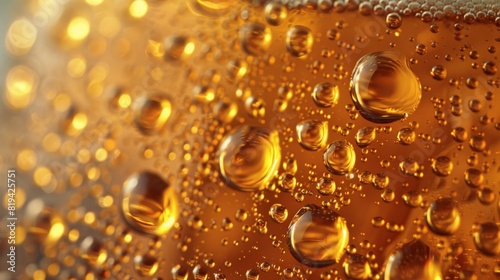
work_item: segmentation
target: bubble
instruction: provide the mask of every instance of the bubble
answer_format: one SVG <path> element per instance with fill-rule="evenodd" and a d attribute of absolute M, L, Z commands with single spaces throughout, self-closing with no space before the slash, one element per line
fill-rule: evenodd
<path fill-rule="evenodd" d="M 390 182 L 390 180 L 388 176 L 384 173 L 376 173 L 372 178 L 372 183 L 375 188 L 379 189 L 383 189 L 387 188 Z"/>
<path fill-rule="evenodd" d="M 387 13 L 386 19 L 385 21 L 388 28 L 394 29 L 398 29 L 402 24 L 402 20 L 401 16 L 397 13 L 389 13 L 388 15 Z"/>
<path fill-rule="evenodd" d="M 461 143 L 467 140 L 468 136 L 468 134 L 466 130 L 462 127 L 457 127 L 453 129 L 451 133 L 452 136 L 455 141 Z"/>
<path fill-rule="evenodd" d="M 367 146 L 373 142 L 375 140 L 376 136 L 376 131 L 374 127 L 363 127 L 357 131 L 355 138 L 356 142 L 357 145 L 362 148 Z"/>
<path fill-rule="evenodd" d="M 423 44 L 417 44 L 415 50 L 417 54 L 423 55 L 427 53 L 427 47 Z"/>
<path fill-rule="evenodd" d="M 316 151 L 325 147 L 328 139 L 328 121 L 306 120 L 301 122 L 296 125 L 297 139 L 301 146 L 308 150 L 312 151 Z"/>
<path fill-rule="evenodd" d="M 134 266 L 136 270 L 140 275 L 145 276 L 151 276 L 155 274 L 158 268 L 158 262 L 157 258 L 152 256 L 148 254 L 144 255 L 139 255 L 134 258 Z"/>
<path fill-rule="evenodd" d="M 341 141 L 336 141 L 330 144 L 327 149 L 324 153 L 323 156 L 325 167 L 332 173 L 338 175 L 342 175 L 352 171 L 355 165 L 356 159 L 356 155 L 353 146 L 348 142 L 344 140 L 339 140 Z"/>
<path fill-rule="evenodd" d="M 482 188 L 482 185 L 484 181 L 484 177 L 483 173 L 479 170 L 475 168 L 470 168 L 465 171 L 464 175 L 464 179 L 467 185 L 472 188 Z"/>
<path fill-rule="evenodd" d="M 416 139 L 416 134 L 413 128 L 403 128 L 398 131 L 397 138 L 399 142 L 400 143 L 404 145 L 409 145 L 413 143 Z"/>
<path fill-rule="evenodd" d="M 437 80 L 444 80 L 447 76 L 447 71 L 445 67 L 441 65 L 436 65 L 431 68 L 431 72 L 430 73 L 433 78 Z"/>
<path fill-rule="evenodd" d="M 336 189 L 336 184 L 334 180 L 330 178 L 329 178 L 324 177 L 320 179 L 316 185 L 316 188 L 319 193 L 326 196 L 334 194 Z"/>
<path fill-rule="evenodd" d="M 444 235 L 449 235 L 455 233 L 459 229 L 461 220 L 460 213 L 455 203 L 451 197 L 445 197 L 437 199 L 431 203 L 426 213 L 426 219 L 427 223 L 433 232 L 437 234 Z"/>
<path fill-rule="evenodd" d="M 264 9 L 264 17 L 268 24 L 275 26 L 277 26 L 281 24 L 285 21 L 288 12 L 286 6 L 278 2 L 271 2 L 267 3 Z"/>
<path fill-rule="evenodd" d="M 478 135 L 471 137 L 469 141 L 469 145 L 472 151 L 479 152 L 483 152 L 486 147 L 486 142 L 483 137 L 484 136 Z"/>
<path fill-rule="evenodd" d="M 101 241 L 91 236 L 87 236 L 81 243 L 81 249 L 82 257 L 86 260 L 91 264 L 96 266 L 100 266 L 107 260 L 108 254 L 104 245 Z"/>
<path fill-rule="evenodd" d="M 360 254 L 352 254 L 347 257 L 344 261 L 343 265 L 345 273 L 350 279 L 371 279 L 372 275 L 370 264 L 367 258 Z"/>
<path fill-rule="evenodd" d="M 288 216 L 288 211 L 286 207 L 281 204 L 280 204 L 277 203 L 272 205 L 269 211 L 269 215 L 270 215 L 272 219 L 278 223 L 282 223 L 285 222 Z"/>
<path fill-rule="evenodd" d="M 246 274 L 246 279 L 249 280 L 258 280 L 259 278 L 259 274 L 258 270 L 254 269 L 249 269 L 248 271 L 247 269 L 245 276 Z"/>
<path fill-rule="evenodd" d="M 312 51 L 313 40 L 313 36 L 311 30 L 307 27 L 299 25 L 295 25 L 290 28 L 286 34 L 286 45 L 288 52 L 294 56 L 298 57 L 302 57 L 308 54 Z"/>
<path fill-rule="evenodd" d="M 349 241 L 349 233 L 345 219 L 333 211 L 311 204 L 301 208 L 293 218 L 289 226 L 287 234 L 287 242 L 292 255 L 300 262 L 311 267 L 325 267 L 339 262 Z"/>
<path fill-rule="evenodd" d="M 144 97 L 137 100 L 134 109 L 135 116 L 134 120 L 137 127 L 143 134 L 149 135 L 161 131 L 164 126 L 170 117 L 172 110 L 171 103 L 166 99 L 161 97 L 157 97 L 147 98 Z"/>
<path fill-rule="evenodd" d="M 240 43 L 244 51 L 249 54 L 254 55 L 262 55 L 266 53 L 271 45 L 272 37 L 271 31 L 268 27 L 261 23 L 255 22 L 250 22 L 241 27 L 239 34 Z"/>
<path fill-rule="evenodd" d="M 328 82 L 324 82 L 324 83 L 317 84 L 314 88 L 312 95 L 312 97 L 315 103 L 318 107 L 322 107 L 324 108 L 331 107 L 335 106 L 338 102 L 339 98 L 339 87 L 332 84 Z"/>
<path fill-rule="evenodd" d="M 29 233 L 33 235 L 40 243 L 46 246 L 51 246 L 57 244 L 66 231 L 66 225 L 58 211 L 48 206 L 40 199 L 34 199 L 26 207 L 26 213 L 23 219 Z"/>
<path fill-rule="evenodd" d="M 434 173 L 439 176 L 446 176 L 450 175 L 453 169 L 453 163 L 449 157 L 445 156 L 441 156 L 434 159 L 432 159 L 431 166 Z"/>
<path fill-rule="evenodd" d="M 285 173 L 279 177 L 278 184 L 280 189 L 285 192 L 292 192 L 296 185 L 296 177 L 293 175 L 289 173 Z"/>
<path fill-rule="evenodd" d="M 417 191 L 413 190 L 406 193 L 403 195 L 403 199 L 406 205 L 412 207 L 417 207 L 421 205 L 423 199 L 421 194 Z"/>
<path fill-rule="evenodd" d="M 390 256 L 385 267 L 385 280 L 394 279 L 443 279 L 441 272 L 438 255 L 430 249 L 431 248 L 420 239 L 416 239 L 404 245 Z"/>
<path fill-rule="evenodd" d="M 231 123 L 234 119 L 236 116 L 238 112 L 238 107 L 236 103 L 230 101 L 222 100 L 224 101 L 219 101 L 214 107 L 214 114 L 218 120 L 224 123 Z"/>
<path fill-rule="evenodd" d="M 164 56 L 166 60 L 175 61 L 185 60 L 189 58 L 193 54 L 195 49 L 195 45 L 193 41 L 189 38 L 185 36 L 176 35 L 166 38 L 164 41 Z"/>
<path fill-rule="evenodd" d="M 5 82 L 5 98 L 6 104 L 15 109 L 22 109 L 30 105 L 33 100 L 35 96 L 38 85 L 38 75 L 31 69 L 22 65 L 11 68 L 7 74 Z"/>
<path fill-rule="evenodd" d="M 500 254 L 500 230 L 499 226 L 495 223 L 491 222 L 487 222 L 479 225 L 478 230 L 473 233 L 474 240 L 475 244 L 480 251 L 485 254 L 491 256 L 496 256 Z"/>
<path fill-rule="evenodd" d="M 373 122 L 380 123 L 386 123 L 395 121 L 404 118 L 415 111 L 419 104 L 421 97 L 421 85 L 416 75 L 412 72 L 406 59 L 403 55 L 398 52 L 392 51 L 386 51 L 366 55 L 359 59 L 355 66 L 350 83 L 350 90 L 352 100 L 364 118 Z"/>
<path fill-rule="evenodd" d="M 222 140 L 219 149 L 219 164 L 221 175 L 226 183 L 237 190 L 244 191 L 253 191 L 261 188 L 268 184 L 278 170 L 281 159 L 281 151 L 278 133 L 277 131 L 259 127 L 241 126 L 228 133 Z"/>
<path fill-rule="evenodd" d="M 262 117 L 261 118 L 265 116 L 265 102 L 260 98 L 254 96 L 249 96 L 245 101 L 244 103 L 244 107 L 248 114 L 255 118 L 260 117 Z"/>
<path fill-rule="evenodd" d="M 148 171 L 132 174 L 123 184 L 123 190 L 122 209 L 126 222 L 133 228 L 142 232 L 160 236 L 168 232 L 175 222 L 178 216 L 178 203 L 173 188 L 158 175 Z"/>
<path fill-rule="evenodd" d="M 399 165 L 401 172 L 406 175 L 415 175 L 420 168 L 420 165 L 414 159 L 410 158 L 406 158 L 406 159 L 402 161 Z"/>
<path fill-rule="evenodd" d="M 483 72 L 487 75 L 495 75 L 497 72 L 497 67 L 495 63 L 496 62 L 491 61 L 487 61 L 483 63 L 482 68 Z"/>

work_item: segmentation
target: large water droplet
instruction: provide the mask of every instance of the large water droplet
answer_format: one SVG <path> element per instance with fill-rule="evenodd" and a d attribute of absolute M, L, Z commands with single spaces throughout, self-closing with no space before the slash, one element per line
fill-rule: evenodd
<path fill-rule="evenodd" d="M 328 82 L 324 82 L 316 85 L 313 90 L 312 97 L 316 105 L 320 107 L 330 107 L 334 106 L 338 103 L 339 97 L 339 87 L 332 84 Z"/>
<path fill-rule="evenodd" d="M 346 258 L 343 264 L 344 270 L 349 279 L 370 279 L 372 275 L 370 264 L 368 260 L 365 256 L 358 254 L 353 254 Z"/>
<path fill-rule="evenodd" d="M 296 129 L 298 140 L 302 147 L 308 150 L 315 151 L 324 148 L 328 139 L 328 121 L 305 120 L 297 124 Z"/>
<path fill-rule="evenodd" d="M 421 85 L 416 75 L 412 72 L 406 59 L 403 55 L 398 52 L 392 51 L 387 51 L 369 54 L 362 57 L 357 63 L 352 74 L 350 86 L 351 98 L 363 117 L 371 121 L 379 123 L 386 123 L 395 121 L 401 119 L 414 112 L 417 108 L 421 98 Z"/>
<path fill-rule="evenodd" d="M 261 23 L 256 22 L 252 22 L 244 25 L 241 29 L 239 33 L 240 42 L 242 46 L 243 50 L 249 54 L 256 55 L 261 55 L 266 53 L 270 46 L 272 37 L 271 31 L 268 27 Z"/>
<path fill-rule="evenodd" d="M 278 133 L 277 131 L 264 128 L 244 126 L 241 126 L 228 133 L 223 139 L 219 148 L 219 161 L 220 171 L 223 178 L 228 185 L 238 190 L 245 191 L 253 191 L 265 186 L 275 174 L 278 169 L 281 158 L 281 152 Z"/>
<path fill-rule="evenodd" d="M 432 231 L 438 234 L 446 235 L 454 233 L 459 227 L 461 219 L 459 210 L 457 208 L 455 203 L 452 198 L 448 197 L 440 198 L 431 203 L 426 213 L 426 220 L 428 224 Z"/>
<path fill-rule="evenodd" d="M 149 234 L 162 235 L 168 232 L 176 220 L 178 215 L 178 203 L 173 188 L 159 176 L 156 173 L 146 172 L 137 173 L 130 176 L 123 184 L 123 193 L 122 208 L 125 219 L 129 225 L 138 230 Z"/>
<path fill-rule="evenodd" d="M 135 106 L 135 123 L 138 128 L 142 133 L 147 134 L 151 134 L 160 131 L 164 126 L 170 116 L 172 108 L 171 107 L 171 103 L 167 100 L 163 98 L 159 97 L 155 97 L 151 98 L 142 98 L 138 100 Z"/>
<path fill-rule="evenodd" d="M 310 204 L 299 210 L 290 223 L 287 234 L 287 242 L 292 255 L 299 261 L 311 267 L 324 267 L 339 262 L 349 241 L 349 233 L 345 219 L 333 211 Z"/>
<path fill-rule="evenodd" d="M 347 173 L 351 171 L 354 167 L 356 160 L 356 155 L 353 146 L 349 142 L 342 140 L 333 142 L 329 145 L 323 156 L 325 165 L 328 170 L 334 174 L 338 175 L 342 175 Z"/>
<path fill-rule="evenodd" d="M 304 56 L 308 54 L 312 51 L 313 40 L 313 36 L 310 29 L 307 27 L 299 25 L 296 25 L 291 27 L 288 31 L 286 35 L 286 45 L 287 49 L 293 56 L 300 57 Z"/>
<path fill-rule="evenodd" d="M 398 250 L 389 257 L 385 269 L 385 273 L 384 280 L 391 280 L 398 279 L 403 280 L 410 280 L 443 279 L 441 274 L 440 265 L 438 261 L 438 256 L 432 251 L 430 247 L 421 240 L 418 239 L 405 244 Z"/>
<path fill-rule="evenodd" d="M 494 256 L 500 254 L 500 227 L 496 223 L 488 222 L 480 225 L 477 231 L 475 231 L 473 235 L 474 237 L 474 241 L 478 249 L 482 252 L 487 255 Z"/>

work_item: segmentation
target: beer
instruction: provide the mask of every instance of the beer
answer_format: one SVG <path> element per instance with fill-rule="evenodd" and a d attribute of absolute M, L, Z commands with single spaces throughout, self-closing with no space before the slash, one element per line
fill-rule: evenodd
<path fill-rule="evenodd" d="M 16 273 L 2 268 L 2 279 L 491 279 L 500 276 L 500 249 L 499 150 L 500 116 L 495 95 L 499 95 L 498 57 L 500 5 L 497 1 L 391 1 L 297 0 L 265 1 L 194 0 L 179 1 L 142 0 L 35 0 L 22 3 L 19 15 L 8 27 L 4 43 L 12 62 L 7 66 L 0 112 L 4 121 L 1 167 L 17 171 L 15 206 Z M 9 243 L 1 241 L 2 252 L 12 252 Z M 4 208 L 9 209 L 9 195 L 5 193 Z"/>

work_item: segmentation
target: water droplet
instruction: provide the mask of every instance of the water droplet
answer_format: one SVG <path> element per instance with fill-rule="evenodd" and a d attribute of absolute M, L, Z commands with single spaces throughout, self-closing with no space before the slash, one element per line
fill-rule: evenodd
<path fill-rule="evenodd" d="M 158 268 L 158 262 L 156 258 L 148 254 L 144 255 L 139 255 L 134 258 L 134 264 L 136 271 L 140 274 L 144 276 L 151 276 L 155 274 Z"/>
<path fill-rule="evenodd" d="M 356 155 L 353 146 L 348 142 L 344 140 L 339 140 L 341 141 L 336 141 L 330 144 L 326 150 L 323 155 L 324 163 L 327 169 L 332 173 L 337 175 L 341 175 L 345 174 L 349 172 L 354 168 L 356 160 Z"/>
<path fill-rule="evenodd" d="M 461 143 L 467 140 L 468 136 L 468 134 L 466 130 L 462 127 L 457 127 L 453 129 L 451 133 L 452 136 L 455 141 Z"/>
<path fill-rule="evenodd" d="M 270 209 L 269 212 L 269 214 L 273 220 L 279 223 L 281 223 L 285 222 L 288 216 L 288 211 L 286 207 L 281 204 L 273 204 Z"/>
<path fill-rule="evenodd" d="M 391 255 L 388 260 L 385 269 L 385 280 L 394 279 L 443 279 L 441 273 L 438 255 L 432 251 L 430 247 L 421 240 L 418 239 L 405 244 L 398 250 Z"/>
<path fill-rule="evenodd" d="M 228 185 L 238 190 L 245 191 L 251 191 L 256 190 L 267 185 L 278 169 L 281 161 L 281 152 L 278 133 L 277 131 L 257 127 L 241 126 L 228 133 L 222 140 L 219 149 L 219 161 L 220 171 L 223 178 Z"/>
<path fill-rule="evenodd" d="M 239 34 L 240 42 L 244 51 L 252 55 L 262 55 L 266 53 L 271 45 L 272 37 L 271 31 L 268 27 L 261 23 L 255 22 L 250 22 L 241 27 Z"/>
<path fill-rule="evenodd" d="M 453 169 L 453 163 L 449 157 L 445 156 L 441 156 L 434 159 L 432 159 L 431 166 L 434 173 L 439 176 L 446 176 L 450 175 Z"/>
<path fill-rule="evenodd" d="M 265 102 L 260 98 L 254 96 L 250 96 L 245 100 L 244 107 L 248 114 L 255 118 L 260 117 L 262 117 L 261 118 L 265 116 Z"/>
<path fill-rule="evenodd" d="M 188 37 L 182 36 L 172 36 L 165 39 L 164 44 L 164 56 L 166 60 L 176 61 L 188 59 L 194 52 L 195 48 L 195 44 Z"/>
<path fill-rule="evenodd" d="M 331 195 L 335 193 L 336 188 L 336 184 L 334 180 L 330 178 L 328 178 L 324 177 L 320 179 L 316 185 L 316 188 L 319 193 L 323 195 Z"/>
<path fill-rule="evenodd" d="M 178 203 L 173 188 L 159 176 L 157 174 L 146 171 L 146 172 L 137 173 L 130 176 L 123 184 L 123 193 L 122 208 L 125 219 L 129 225 L 138 230 L 147 233 L 157 235 L 162 235 L 168 232 L 176 220 L 178 215 Z"/>
<path fill-rule="evenodd" d="M 344 261 L 343 265 L 345 273 L 350 279 L 371 279 L 372 275 L 370 264 L 368 260 L 365 256 L 358 254 L 352 254 L 347 257 Z"/>
<path fill-rule="evenodd" d="M 417 54 L 423 55 L 427 53 L 427 47 L 423 44 L 417 44 L 415 50 Z"/>
<path fill-rule="evenodd" d="M 360 147 L 362 148 L 367 146 L 373 142 L 375 140 L 376 136 L 376 131 L 374 127 L 364 127 L 360 129 L 359 129 L 355 136 L 356 144 Z"/>
<path fill-rule="evenodd" d="M 229 123 L 233 121 L 233 120 L 236 116 L 238 112 L 238 107 L 236 103 L 229 101 L 219 101 L 214 107 L 214 114 L 217 118 L 220 121 L 224 123 Z"/>
<path fill-rule="evenodd" d="M 313 36 L 310 29 L 304 26 L 299 25 L 295 25 L 290 28 L 286 34 L 286 45 L 287 49 L 293 56 L 300 57 L 304 56 L 308 54 L 312 51 L 313 40 Z"/>
<path fill-rule="evenodd" d="M 351 98 L 363 117 L 368 120 L 379 123 L 387 123 L 402 119 L 416 110 L 419 104 L 421 97 L 421 86 L 419 80 L 410 68 L 406 58 L 400 53 L 393 51 L 387 51 L 368 54 L 359 59 L 353 71 L 350 84 Z"/>
<path fill-rule="evenodd" d="M 278 2 L 270 2 L 266 4 L 264 11 L 264 17 L 268 24 L 275 26 L 277 26 L 281 24 L 285 21 L 288 12 L 286 6 Z"/>
<path fill-rule="evenodd" d="M 317 106 L 327 108 L 325 107 L 330 107 L 334 106 L 338 103 L 339 95 L 339 87 L 327 82 L 317 84 L 314 88 L 312 95 L 312 97 L 314 101 Z"/>
<path fill-rule="evenodd" d="M 387 188 L 390 182 L 390 180 L 388 176 L 384 173 L 376 173 L 372 178 L 372 182 L 374 187 L 378 189 L 383 189 Z"/>
<path fill-rule="evenodd" d="M 412 158 L 406 158 L 399 164 L 400 170 L 406 175 L 413 175 L 417 173 L 418 170 L 419 172 L 420 166 L 416 160 Z"/>
<path fill-rule="evenodd" d="M 469 145 L 471 149 L 472 150 L 476 152 L 483 152 L 486 147 L 486 142 L 483 137 L 484 136 L 478 135 L 471 137 L 469 141 Z"/>
<path fill-rule="evenodd" d="M 349 241 L 349 232 L 344 218 L 332 211 L 315 205 L 310 204 L 301 208 L 293 218 L 289 226 L 287 234 L 287 242 L 292 255 L 299 261 L 308 266 L 315 267 L 324 267 L 339 262 Z"/>
<path fill-rule="evenodd" d="M 455 203 L 452 198 L 448 197 L 443 197 L 445 198 L 440 198 L 432 202 L 428 209 L 426 213 L 426 220 L 428 224 L 432 231 L 438 234 L 445 235 L 449 235 L 454 233 L 460 226 L 461 219 L 459 210 L 457 208 Z"/>
<path fill-rule="evenodd" d="M 431 72 L 430 73 L 433 78 L 437 80 L 444 80 L 447 76 L 447 71 L 445 67 L 441 65 L 436 65 L 431 68 Z"/>
<path fill-rule="evenodd" d="M 397 135 L 398 142 L 404 145 L 409 145 L 413 143 L 416 139 L 416 134 L 413 128 L 401 128 Z"/>
<path fill-rule="evenodd" d="M 497 72 L 497 67 L 495 63 L 496 62 L 491 61 L 487 61 L 483 63 L 482 68 L 483 72 L 487 75 L 495 75 Z"/>
<path fill-rule="evenodd" d="M 172 109 L 169 101 L 163 98 L 159 97 L 155 97 L 151 98 L 142 98 L 138 99 L 134 109 L 135 113 L 135 123 L 138 128 L 142 133 L 147 134 L 152 134 L 161 131 L 165 124 L 168 120 L 171 114 Z"/>
<path fill-rule="evenodd" d="M 483 253 L 491 256 L 495 256 L 500 254 L 500 229 L 498 225 L 492 222 L 486 222 L 488 223 L 483 223 L 479 226 L 478 230 L 474 232 L 473 237 L 474 235 L 474 241 L 478 249 Z"/>
<path fill-rule="evenodd" d="M 284 173 L 279 177 L 278 184 L 280 189 L 285 192 L 291 192 L 296 187 L 297 181 L 295 176 L 289 173 Z"/>
<path fill-rule="evenodd" d="M 328 121 L 305 120 L 297 124 L 296 129 L 298 140 L 302 147 L 308 150 L 315 151 L 321 149 L 325 147 L 328 139 Z"/>
<path fill-rule="evenodd" d="M 474 168 L 470 168 L 465 171 L 464 175 L 464 179 L 467 185 L 472 188 L 482 188 L 482 185 L 484 181 L 484 177 L 483 173 L 479 170 Z"/>
<path fill-rule="evenodd" d="M 401 16 L 397 13 L 388 13 L 386 17 L 386 21 L 385 21 L 388 28 L 394 29 L 398 29 L 402 24 L 402 20 Z"/>
<path fill-rule="evenodd" d="M 81 243 L 81 249 L 82 257 L 92 264 L 98 266 L 102 265 L 106 260 L 108 256 L 106 249 L 103 243 L 91 236 L 87 236 Z"/>

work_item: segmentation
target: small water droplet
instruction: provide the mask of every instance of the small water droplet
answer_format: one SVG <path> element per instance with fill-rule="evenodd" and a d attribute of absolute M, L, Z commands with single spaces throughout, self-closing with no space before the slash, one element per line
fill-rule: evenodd
<path fill-rule="evenodd" d="M 327 82 L 325 82 L 316 85 L 313 90 L 312 97 L 316 105 L 320 107 L 324 107 L 325 108 L 334 106 L 338 103 L 339 97 L 339 87 Z"/>
<path fill-rule="evenodd" d="M 360 147 L 362 148 L 367 146 L 373 142 L 375 140 L 376 136 L 376 131 L 374 127 L 364 127 L 360 129 L 359 129 L 355 136 L 356 144 Z"/>
<path fill-rule="evenodd" d="M 269 212 L 269 214 L 273 220 L 279 223 L 281 223 L 285 222 L 288 216 L 288 211 L 286 207 L 281 204 L 273 204 L 270 209 Z"/>
<path fill-rule="evenodd" d="M 330 178 L 329 178 L 324 177 L 320 179 L 316 185 L 316 188 L 319 193 L 326 196 L 327 195 L 331 195 L 335 193 L 336 188 L 336 184 L 334 180 Z"/>

